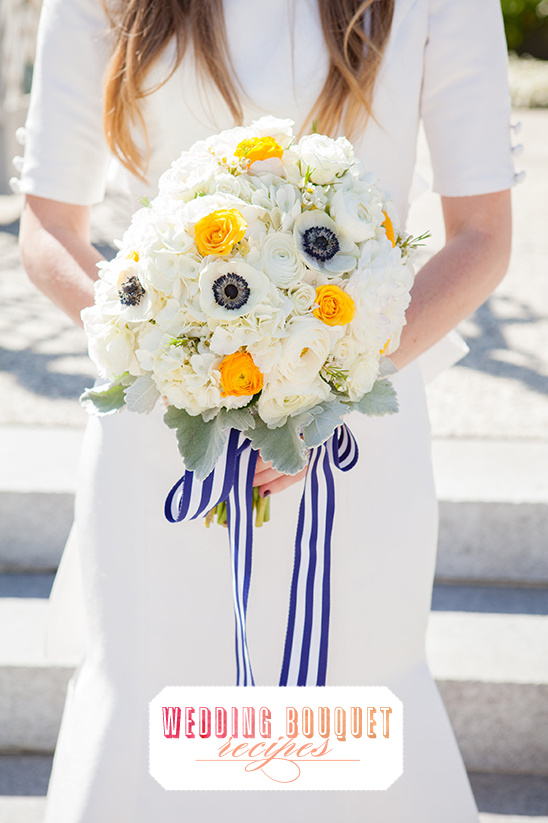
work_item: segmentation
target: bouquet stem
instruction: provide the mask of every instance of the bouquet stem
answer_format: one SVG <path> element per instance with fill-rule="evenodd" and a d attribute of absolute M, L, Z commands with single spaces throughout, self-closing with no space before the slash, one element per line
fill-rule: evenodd
<path fill-rule="evenodd" d="M 252 510 L 256 513 L 254 526 L 259 527 L 270 520 L 270 497 L 261 498 L 259 494 L 258 487 L 254 487 L 252 495 Z M 222 525 L 227 527 L 227 508 L 226 501 L 223 501 L 209 511 L 205 518 L 205 524 L 208 529 L 216 516 L 218 525 Z"/>

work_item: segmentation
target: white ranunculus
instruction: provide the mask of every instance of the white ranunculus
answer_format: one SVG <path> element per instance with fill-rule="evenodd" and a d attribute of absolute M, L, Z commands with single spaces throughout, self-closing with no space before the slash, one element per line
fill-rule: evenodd
<path fill-rule="evenodd" d="M 290 232 L 271 232 L 267 235 L 262 245 L 262 268 L 273 284 L 280 288 L 286 289 L 300 282 L 304 273 L 304 267 L 296 248 L 294 238 Z"/>
<path fill-rule="evenodd" d="M 337 361 L 339 368 L 346 370 L 351 362 L 355 360 L 358 355 L 362 352 L 363 348 L 358 339 L 348 331 L 335 343 L 333 349 L 333 356 Z"/>
<path fill-rule="evenodd" d="M 351 401 L 357 401 L 366 393 L 372 389 L 378 375 L 379 365 L 379 355 L 375 356 L 370 354 L 360 354 L 350 365 L 348 369 L 349 374 L 347 380 L 348 394 Z"/>
<path fill-rule="evenodd" d="M 334 193 L 331 203 L 330 212 L 342 235 L 355 243 L 363 242 L 374 237 L 377 230 L 384 220 L 381 204 L 373 200 L 366 191 L 358 192 L 343 190 L 339 190 Z"/>
<path fill-rule="evenodd" d="M 264 298 L 269 287 L 269 280 L 263 272 L 249 265 L 241 258 L 226 260 L 212 258 L 212 262 L 208 263 L 201 272 L 199 281 L 200 295 L 200 304 L 203 311 L 209 318 L 221 320 L 228 322 L 250 313 Z"/>
<path fill-rule="evenodd" d="M 337 179 L 337 175 L 341 174 L 348 169 L 353 161 L 353 152 L 351 144 L 344 138 L 333 139 L 321 134 L 313 134 L 302 137 L 298 144 L 298 148 L 304 164 L 308 166 L 311 170 L 310 178 L 312 182 L 323 185 L 332 183 Z"/>
<path fill-rule="evenodd" d="M 277 428 L 286 422 L 288 417 L 312 408 L 328 398 L 330 394 L 330 386 L 318 377 L 291 393 L 284 382 L 276 380 L 266 384 L 262 391 L 257 404 L 259 415 L 270 428 Z"/>
<path fill-rule="evenodd" d="M 314 288 L 306 282 L 302 282 L 290 287 L 288 290 L 288 296 L 292 301 L 296 314 L 301 315 L 309 313 L 315 300 L 316 293 Z"/>
<path fill-rule="evenodd" d="M 325 324 L 315 318 L 297 317 L 288 324 L 286 329 L 287 335 L 282 342 L 282 352 L 277 367 L 278 374 L 290 383 L 297 385 L 304 385 L 309 383 L 318 375 L 321 368 L 329 356 L 331 345 L 331 337 Z"/>

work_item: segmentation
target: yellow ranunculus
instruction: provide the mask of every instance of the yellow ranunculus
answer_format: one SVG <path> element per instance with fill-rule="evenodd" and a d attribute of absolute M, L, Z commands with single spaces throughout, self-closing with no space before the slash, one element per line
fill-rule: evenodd
<path fill-rule="evenodd" d="M 222 361 L 219 368 L 221 374 L 222 396 L 232 395 L 236 396 L 253 395 L 259 392 L 263 387 L 263 374 L 256 366 L 250 353 L 238 351 L 225 357 Z"/>
<path fill-rule="evenodd" d="M 355 313 L 355 305 L 353 299 L 337 285 L 325 285 L 316 288 L 316 293 L 315 302 L 318 303 L 318 308 L 313 310 L 313 314 L 326 324 L 331 326 L 348 324 L 353 318 Z"/>
<path fill-rule="evenodd" d="M 385 229 L 387 238 L 391 241 L 393 247 L 396 245 L 395 240 L 395 235 L 393 225 L 387 213 L 383 211 L 383 214 L 385 218 L 384 222 L 381 224 Z"/>
<path fill-rule="evenodd" d="M 219 209 L 207 215 L 197 222 L 195 226 L 195 243 L 201 256 L 214 255 L 224 256 L 229 254 L 235 244 L 244 238 L 247 225 L 241 213 L 236 209 Z"/>
<path fill-rule="evenodd" d="M 274 157 L 278 158 L 282 158 L 283 150 L 280 144 L 274 138 L 268 137 L 257 137 L 246 139 L 240 142 L 236 148 L 235 152 L 235 156 L 248 160 L 250 164 L 256 161 L 269 159 Z"/>

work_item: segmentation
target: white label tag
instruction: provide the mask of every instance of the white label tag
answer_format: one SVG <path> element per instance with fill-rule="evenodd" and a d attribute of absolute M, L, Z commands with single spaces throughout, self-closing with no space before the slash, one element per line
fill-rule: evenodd
<path fill-rule="evenodd" d="M 385 790 L 403 773 L 403 704 L 387 687 L 177 687 L 165 687 L 149 704 L 150 773 L 165 790 Z"/>

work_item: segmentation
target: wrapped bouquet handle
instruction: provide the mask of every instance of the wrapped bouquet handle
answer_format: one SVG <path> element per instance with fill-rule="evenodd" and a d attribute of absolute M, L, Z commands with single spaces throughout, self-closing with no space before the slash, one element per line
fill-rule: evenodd
<path fill-rule="evenodd" d="M 358 461 L 358 446 L 349 428 L 342 423 L 327 441 L 311 449 L 300 505 L 296 531 L 294 568 L 289 601 L 289 612 L 284 653 L 279 685 L 325 685 L 326 678 L 329 634 L 331 543 L 335 511 L 335 486 L 332 468 L 349 471 Z M 253 480 L 258 451 L 252 448 L 250 439 L 235 429 L 231 429 L 221 457 L 212 472 L 201 482 L 192 471 L 186 471 L 169 492 L 165 504 L 165 517 L 172 523 L 199 518 L 219 503 L 226 500 L 233 584 L 237 685 L 255 685 L 247 643 L 246 618 L 252 563 L 253 534 L 252 503 Z"/>

